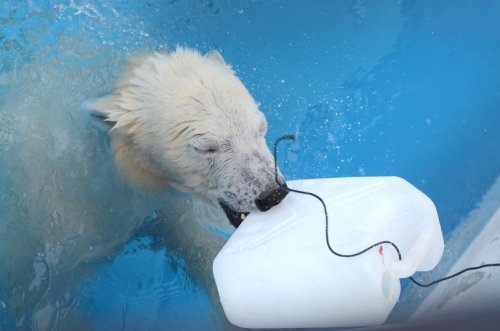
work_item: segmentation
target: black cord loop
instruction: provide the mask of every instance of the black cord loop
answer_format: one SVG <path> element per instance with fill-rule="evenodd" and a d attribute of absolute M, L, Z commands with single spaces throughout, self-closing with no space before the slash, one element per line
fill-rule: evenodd
<path fill-rule="evenodd" d="M 384 244 L 388 244 L 394 247 L 398 255 L 399 260 L 401 260 L 401 254 L 399 249 L 393 242 L 389 241 L 381 241 L 374 244 L 356 253 L 350 254 L 344 254 L 336 252 L 332 247 L 329 238 L 329 217 L 326 205 L 323 199 L 317 195 L 311 192 L 302 191 L 300 190 L 292 189 L 280 183 L 278 179 L 277 154 L 277 148 L 279 143 L 284 140 L 291 140 L 295 141 L 296 139 L 295 135 L 284 135 L 278 139 L 275 143 L 274 148 L 275 170 L 275 179 L 278 185 L 283 189 L 292 192 L 312 196 L 318 200 L 322 204 L 325 216 L 325 232 L 326 242 L 329 250 L 335 255 L 341 257 L 354 257 L 362 254 L 376 247 Z"/>
<path fill-rule="evenodd" d="M 335 251 L 331 246 L 328 233 L 329 233 L 329 217 L 326 205 L 323 199 L 319 196 L 311 192 L 303 191 L 289 188 L 278 180 L 277 152 L 278 144 L 284 140 L 289 140 L 296 141 L 296 135 L 288 134 L 277 139 L 274 145 L 275 179 L 276 182 L 279 187 L 290 192 L 307 195 L 314 197 L 322 204 L 325 217 L 325 233 L 327 246 L 331 253 L 337 256 L 348 258 L 358 256 L 378 246 L 385 244 L 391 245 L 395 250 L 397 252 L 399 261 L 401 261 L 402 257 L 399 249 L 396 244 L 390 241 L 380 241 L 356 253 L 350 254 L 342 254 Z M 421 287 L 429 287 L 441 282 L 455 277 L 468 271 L 480 269 L 488 267 L 500 267 L 500 263 L 494 263 L 490 264 L 486 264 L 478 266 L 466 268 L 456 273 L 436 280 L 426 284 L 420 282 L 411 277 L 408 278 L 415 284 Z"/>

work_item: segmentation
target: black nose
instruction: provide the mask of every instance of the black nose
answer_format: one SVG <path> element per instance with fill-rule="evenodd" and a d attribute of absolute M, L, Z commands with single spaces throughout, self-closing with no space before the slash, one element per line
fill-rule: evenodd
<path fill-rule="evenodd" d="M 260 211 L 266 211 L 273 207 L 274 206 L 278 205 L 285 197 L 288 193 L 288 191 L 280 187 L 279 188 L 274 190 L 270 192 L 266 192 L 254 201 L 257 207 Z M 283 185 L 286 187 L 286 184 Z"/>

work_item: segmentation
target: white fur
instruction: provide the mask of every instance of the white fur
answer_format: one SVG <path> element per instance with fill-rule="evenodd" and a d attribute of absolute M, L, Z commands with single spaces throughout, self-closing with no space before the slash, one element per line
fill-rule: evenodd
<path fill-rule="evenodd" d="M 194 192 L 226 204 L 236 211 L 247 212 L 255 210 L 255 199 L 277 187 L 274 181 L 273 158 L 266 145 L 264 137 L 268 124 L 247 90 L 218 52 L 210 52 L 205 55 L 191 49 L 179 48 L 168 54 L 157 53 L 136 57 L 126 68 L 113 92 L 85 106 L 94 114 L 112 124 L 111 135 L 116 162 L 124 177 L 137 184 L 144 186 L 170 186 L 189 192 Z"/>
<path fill-rule="evenodd" d="M 112 261 L 126 243 L 140 234 L 161 237 L 154 245 L 167 245 L 166 253 L 183 257 L 193 280 L 207 290 L 217 308 L 217 293 L 211 271 L 213 258 L 225 242 L 225 238 L 212 231 L 213 227 L 229 233 L 233 230 L 220 208 L 172 190 L 144 191 L 124 184 L 117 174 L 104 136 L 91 127 L 77 108 L 81 100 L 100 91 L 116 69 L 114 61 L 121 60 L 120 55 L 100 49 L 106 56 L 85 66 L 67 67 L 55 66 L 44 57 L 6 74 L 4 79 L 22 85 L 23 89 L 10 89 L 5 96 L 0 118 L 0 164 L 3 171 L 0 175 L 0 183 L 5 184 L 5 193 L 0 200 L 2 224 L 0 228 L 0 314 L 13 321 L 18 329 L 91 329 L 79 306 L 74 309 L 73 304 L 81 301 L 77 288 L 101 266 L 101 261 Z M 263 140 L 257 126 L 265 123 L 245 89 L 216 52 L 204 56 L 188 50 L 179 50 L 171 54 L 153 54 L 136 58 L 126 69 L 113 93 L 84 106 L 94 115 L 104 117 L 112 114 L 124 124 L 110 131 L 118 164 L 127 177 L 147 185 L 175 186 L 204 194 L 202 184 L 185 185 L 191 180 L 188 174 L 202 168 L 216 187 L 209 197 L 222 196 L 224 186 L 232 180 L 235 194 L 253 189 L 251 175 L 257 177 L 253 182 L 270 177 L 271 159 Z M 204 110 L 169 106 L 193 102 L 181 97 L 188 90 L 198 91 L 187 77 L 195 73 L 205 73 L 211 92 L 219 85 L 217 104 L 227 105 L 220 109 L 214 106 L 202 117 Z M 186 130 L 171 143 L 168 133 L 180 117 L 188 125 L 196 119 L 195 128 L 207 136 L 188 137 Z M 196 151 L 223 137 L 233 143 L 228 151 L 208 155 Z M 143 220 L 155 208 L 160 208 L 158 221 L 144 225 Z M 132 81 L 141 80 L 134 70 L 148 78 L 140 89 L 133 89 Z M 171 84 L 158 73 L 176 68 Z M 182 67 L 172 66 L 175 58 L 186 65 L 185 74 L 178 78 Z M 260 163 L 257 156 L 247 154 L 252 150 L 268 161 Z M 165 160 L 169 166 L 154 167 L 154 163 Z M 134 132 L 133 127 L 144 129 L 151 123 L 155 126 L 147 130 Z M 237 105 L 233 111 L 224 114 L 230 103 Z M 150 66 L 154 63 L 162 64 L 162 71 Z M 238 96 L 236 89 L 246 96 L 245 100 Z M 87 49 L 99 49 L 90 42 Z M 70 52 L 76 48 L 72 46 L 64 49 Z M 187 117 L 196 112 L 200 117 Z M 177 92 L 168 93 L 167 86 Z M 258 169 L 266 164 L 264 172 Z M 103 88 L 113 89 L 106 83 Z"/>

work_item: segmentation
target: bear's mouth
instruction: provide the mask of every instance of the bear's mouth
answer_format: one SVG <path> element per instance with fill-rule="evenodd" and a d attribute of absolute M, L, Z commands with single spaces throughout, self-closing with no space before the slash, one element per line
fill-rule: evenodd
<path fill-rule="evenodd" d="M 237 211 L 228 206 L 224 201 L 219 201 L 219 203 L 226 215 L 232 225 L 236 228 L 240 227 L 239 226 L 243 221 L 249 213 L 250 212 L 243 212 Z"/>

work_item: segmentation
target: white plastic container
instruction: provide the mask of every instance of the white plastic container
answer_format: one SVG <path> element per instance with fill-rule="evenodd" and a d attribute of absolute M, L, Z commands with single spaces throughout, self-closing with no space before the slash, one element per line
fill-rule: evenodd
<path fill-rule="evenodd" d="M 281 204 L 264 213 L 254 212 L 249 215 L 218 254 L 213 265 L 214 276 L 225 313 L 230 322 L 240 327 L 253 328 L 288 328 L 364 326 L 383 324 L 399 297 L 400 291 L 400 278 L 409 277 L 417 271 L 426 271 L 434 268 L 442 256 L 444 244 L 439 222 L 435 207 L 430 199 L 406 181 L 397 177 L 361 177 L 288 181 L 289 187 L 318 194 L 326 203 L 329 215 L 329 239 L 334 250 L 343 254 L 355 253 L 379 241 L 388 240 L 394 242 L 401 251 L 403 261 L 398 261 L 397 253 L 392 246 L 385 244 L 354 258 L 344 258 L 333 255 L 328 249 L 325 238 L 325 218 L 321 203 L 313 197 L 290 192 Z"/>

